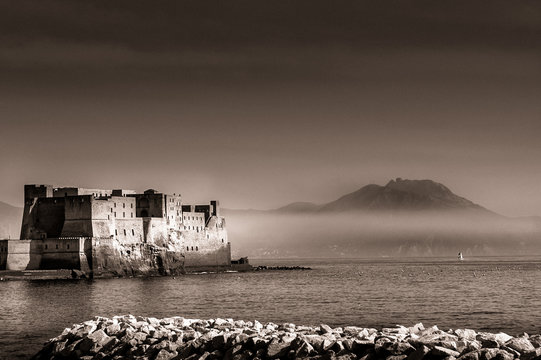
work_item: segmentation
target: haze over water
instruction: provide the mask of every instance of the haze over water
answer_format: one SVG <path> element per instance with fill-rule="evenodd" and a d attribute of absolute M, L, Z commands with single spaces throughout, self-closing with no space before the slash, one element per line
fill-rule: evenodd
<path fill-rule="evenodd" d="M 541 315 L 538 310 L 541 306 L 541 258 L 523 258 L 484 257 L 459 262 L 452 258 L 423 259 L 349 260 L 331 260 L 263 261 L 265 265 L 278 264 L 312 266 L 312 271 L 278 271 L 187 275 L 181 277 L 109 279 L 90 281 L 12 281 L 0 283 L 0 346 L 2 359 L 25 358 L 39 350 L 44 341 L 59 334 L 64 328 L 97 316 L 111 316 L 125 314 L 159 317 L 181 316 L 189 318 L 213 318 L 217 317 L 313 325 L 324 323 L 334 326 L 352 325 L 379 328 L 398 324 L 409 326 L 422 321 L 425 326 L 438 325 L 441 329 L 456 328 L 470 328 L 478 330 L 501 331 L 514 335 L 524 332 L 541 333 Z"/>

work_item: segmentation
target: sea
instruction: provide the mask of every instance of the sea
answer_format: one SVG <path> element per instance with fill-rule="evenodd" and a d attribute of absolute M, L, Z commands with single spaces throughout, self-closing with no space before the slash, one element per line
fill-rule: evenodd
<path fill-rule="evenodd" d="M 67 327 L 100 316 L 111 317 L 115 315 L 131 314 L 161 318 L 174 316 L 208 319 L 217 317 L 314 326 L 324 323 L 334 327 L 351 325 L 378 328 L 400 325 L 411 326 L 421 321 L 425 326 L 437 325 L 441 330 L 468 328 L 480 331 L 504 332 L 514 336 L 522 333 L 541 334 L 541 257 L 479 257 L 460 260 L 452 258 L 311 259 L 251 260 L 252 265 L 289 266 L 306 266 L 312 270 L 285 270 L 194 274 L 171 277 L 96 279 L 98 280 L 16 281 L 0 281 L 0 359 L 27 359 L 37 352 L 49 338 L 55 337 Z"/>

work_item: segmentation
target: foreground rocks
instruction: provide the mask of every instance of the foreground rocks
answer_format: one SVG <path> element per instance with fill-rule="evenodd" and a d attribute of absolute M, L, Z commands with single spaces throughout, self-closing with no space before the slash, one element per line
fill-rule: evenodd
<path fill-rule="evenodd" d="M 443 331 L 434 326 L 426 328 L 421 324 L 410 327 L 399 326 L 380 330 L 350 326 L 342 328 L 332 328 L 323 324 L 317 327 L 299 326 L 291 323 L 277 324 L 218 318 L 209 320 L 187 319 L 180 317 L 158 319 L 127 315 L 110 318 L 98 317 L 64 330 L 62 334 L 50 340 L 33 359 L 140 359 L 159 360 L 182 359 L 236 359 L 301 359 L 424 360 L 509 360 L 517 358 L 528 360 L 541 360 L 541 336 L 524 334 L 515 338 L 504 333 L 495 334 L 465 329 Z"/>

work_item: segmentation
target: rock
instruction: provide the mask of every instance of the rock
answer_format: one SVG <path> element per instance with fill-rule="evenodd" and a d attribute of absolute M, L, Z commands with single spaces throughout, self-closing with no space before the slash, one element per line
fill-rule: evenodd
<path fill-rule="evenodd" d="M 325 338 L 320 335 L 304 335 L 303 338 L 306 341 L 315 349 L 318 351 L 320 351 L 323 347 L 323 343 L 325 339 Z"/>
<path fill-rule="evenodd" d="M 407 358 L 407 355 L 391 355 L 387 357 L 386 360 L 403 360 Z"/>
<path fill-rule="evenodd" d="M 500 346 L 500 345 L 496 339 L 496 335 L 491 333 L 483 332 L 479 332 L 475 339 L 482 343 L 481 344 L 483 348 L 496 348 Z"/>
<path fill-rule="evenodd" d="M 325 351 L 327 351 L 331 349 L 336 343 L 336 341 L 328 338 L 324 338 L 322 346 L 322 350 Z"/>
<path fill-rule="evenodd" d="M 529 341 L 535 346 L 533 347 L 540 348 L 541 346 L 541 335 L 533 335 L 529 337 Z"/>
<path fill-rule="evenodd" d="M 358 327 L 352 326 L 348 326 L 343 329 L 343 333 L 349 336 L 357 336 L 363 329 Z"/>
<path fill-rule="evenodd" d="M 412 334 L 418 334 L 422 332 L 422 331 L 426 329 L 422 323 L 418 323 L 413 326 L 409 328 L 409 333 Z"/>
<path fill-rule="evenodd" d="M 416 348 L 406 342 L 387 342 L 382 344 L 382 348 L 388 353 L 392 355 L 408 355 L 416 350 Z"/>
<path fill-rule="evenodd" d="M 275 338 L 268 345 L 267 350 L 267 354 L 268 358 L 273 359 L 282 357 L 288 353 L 289 352 L 289 348 L 291 344 L 291 341 L 287 342 L 288 341 L 280 341 L 279 339 Z"/>
<path fill-rule="evenodd" d="M 110 336 L 114 336 L 118 334 L 119 333 L 121 329 L 119 324 L 117 323 L 112 323 L 114 324 L 108 325 L 105 329 L 106 333 Z"/>
<path fill-rule="evenodd" d="M 479 360 L 489 360 L 493 359 L 498 360 L 510 360 L 514 359 L 514 356 L 504 350 L 497 348 L 486 348 L 481 350 L 480 351 Z"/>
<path fill-rule="evenodd" d="M 510 340 L 514 338 L 513 337 L 505 333 L 501 332 L 494 335 L 494 338 L 498 343 L 500 347 Z"/>
<path fill-rule="evenodd" d="M 225 319 L 202 320 L 174 317 L 161 319 L 131 316 L 116 316 L 111 319 L 99 317 L 63 330 L 61 334 L 48 342 L 33 359 L 65 359 L 70 358 L 115 360 L 127 358 L 152 360 L 171 359 L 246 360 L 259 359 L 331 359 L 350 360 L 360 358 L 364 360 L 510 360 L 517 358 L 528 360 L 541 360 L 541 336 L 525 334 L 515 338 L 503 333 L 476 332 L 468 329 L 462 329 L 443 331 L 434 326 L 427 329 L 420 323 L 409 328 L 400 326 L 378 330 L 352 326 L 332 328 L 324 323 L 318 327 L 300 326 L 290 323 L 275 324 Z"/>
<path fill-rule="evenodd" d="M 455 358 L 461 355 L 460 354 L 460 353 L 456 351 L 440 346 L 434 346 L 430 352 L 430 354 L 438 358 L 445 358 L 450 356 Z"/>
<path fill-rule="evenodd" d="M 541 348 L 537 348 L 536 350 L 522 354 L 522 356 L 519 355 L 515 357 L 519 357 L 524 360 L 540 360 L 541 358 Z"/>
<path fill-rule="evenodd" d="M 461 340 L 467 340 L 471 341 L 476 340 L 477 333 L 473 330 L 467 329 L 458 329 L 453 332 L 458 336 L 458 338 Z"/>
<path fill-rule="evenodd" d="M 529 352 L 535 351 L 535 348 L 530 341 L 526 338 L 520 337 L 516 337 L 518 338 L 513 338 L 506 342 L 505 345 L 510 348 L 515 350 L 522 354 Z"/>
<path fill-rule="evenodd" d="M 329 326 L 325 324 L 322 324 L 319 326 L 320 330 L 320 334 L 332 333 L 333 331 L 333 329 Z"/>
<path fill-rule="evenodd" d="M 254 330 L 258 331 L 259 333 L 263 328 L 263 326 L 259 321 L 255 320 L 254 323 L 254 327 L 253 325 Z"/>
<path fill-rule="evenodd" d="M 420 345 L 416 350 L 412 352 L 408 355 L 407 360 L 420 360 L 424 358 L 430 351 L 431 349 L 428 347 L 424 345 Z"/>
<path fill-rule="evenodd" d="M 479 350 L 475 350 L 467 353 L 459 357 L 458 360 L 479 360 L 480 355 L 480 351 Z"/>

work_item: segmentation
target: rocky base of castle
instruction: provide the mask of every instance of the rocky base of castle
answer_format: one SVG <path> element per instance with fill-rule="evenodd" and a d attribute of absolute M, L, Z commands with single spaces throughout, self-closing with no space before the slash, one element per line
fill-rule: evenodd
<path fill-rule="evenodd" d="M 342 328 L 334 328 L 324 325 L 313 327 L 290 324 L 278 324 L 226 319 L 201 320 L 178 317 L 159 319 L 128 315 L 109 318 L 97 317 L 93 320 L 67 328 L 58 337 L 51 339 L 33 359 L 122 359 L 126 358 L 155 360 L 178 359 L 351 359 L 374 360 L 378 359 L 393 360 L 450 360 L 454 359 L 473 360 L 509 360 L 514 359 L 541 360 L 541 336 L 525 334 L 515 337 L 502 333 L 477 332 L 469 329 L 462 329 L 443 331 L 434 326 L 426 328 L 421 324 L 410 327 L 399 326 L 392 328 L 375 329 L 350 326 Z"/>

